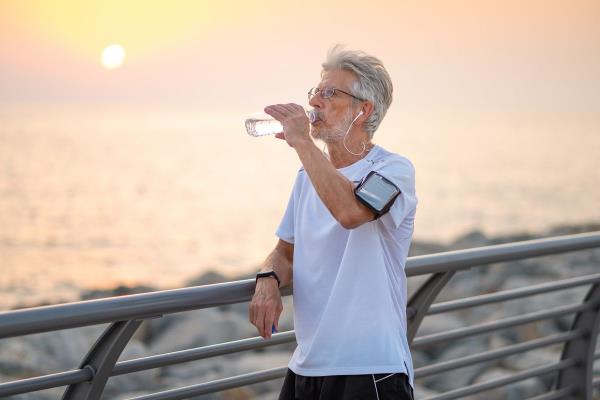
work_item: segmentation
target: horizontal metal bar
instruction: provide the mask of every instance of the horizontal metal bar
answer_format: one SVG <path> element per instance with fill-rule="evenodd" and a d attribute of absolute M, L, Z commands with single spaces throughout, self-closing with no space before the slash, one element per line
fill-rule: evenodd
<path fill-rule="evenodd" d="M 0 398 L 13 395 L 27 393 L 57 387 L 80 383 L 91 380 L 93 376 L 93 371 L 88 368 L 83 368 L 85 369 L 74 370 L 25 379 L 4 383 L 0 383 Z"/>
<path fill-rule="evenodd" d="M 600 274 L 590 275 L 535 285 L 488 294 L 450 301 L 433 304 L 426 314 L 431 315 L 463 309 L 506 300 L 510 300 L 570 288 L 600 282 Z"/>
<path fill-rule="evenodd" d="M 237 281 L 201 286 L 145 293 L 71 303 L 17 310 L 0 313 L 0 339 L 10 337 L 56 330 L 106 323 L 123 320 L 151 318 L 165 314 L 219 306 L 247 301 L 251 299 L 254 291 L 255 279 Z M 282 288 L 282 295 L 291 295 L 292 288 Z"/>
<path fill-rule="evenodd" d="M 426 400 L 450 400 L 479 393 L 503 386 L 519 381 L 531 378 L 548 374 L 575 365 L 576 361 L 572 359 L 567 359 L 554 364 L 546 365 L 523 371 L 507 377 L 497 379 L 476 384 L 453 390 L 425 399 Z"/>
<path fill-rule="evenodd" d="M 0 338 L 9 337 L 112 322 L 120 320 L 143 319 L 165 314 L 250 301 L 255 283 L 253 279 L 242 280 L 198 287 L 191 287 L 64 304 L 9 311 L 0 313 Z M 422 275 L 437 272 L 463 269 L 473 265 L 479 265 L 600 247 L 600 232 L 591 232 L 484 247 L 408 258 L 406 269 L 407 276 Z M 287 287 L 281 290 L 283 295 L 290 295 L 293 287 Z"/>
<path fill-rule="evenodd" d="M 584 303 L 557 307 L 546 310 L 525 314 L 515 317 L 510 317 L 472 326 L 468 328 L 459 328 L 440 333 L 416 337 L 410 346 L 414 349 L 422 348 L 439 342 L 458 339 L 470 336 L 484 333 L 537 321 L 561 316 L 572 313 L 589 309 L 596 305 L 592 303 Z"/>
<path fill-rule="evenodd" d="M 560 236 L 549 238 L 530 240 L 490 246 L 466 250 L 460 250 L 429 255 L 417 256 L 409 258 L 406 265 L 406 276 L 413 276 L 463 269 L 469 266 L 475 266 L 555 254 L 600 247 L 600 231 L 586 233 Z"/>
<path fill-rule="evenodd" d="M 573 393 L 577 390 L 577 386 L 569 386 L 569 387 L 539 395 L 532 398 L 526 400 L 562 400 L 566 396 Z"/>
<path fill-rule="evenodd" d="M 252 384 L 284 377 L 287 371 L 287 367 L 279 367 L 272 369 L 249 373 L 189 386 L 165 391 L 152 394 L 135 397 L 127 400 L 175 400 L 186 399 L 193 396 L 203 395 Z"/>
<path fill-rule="evenodd" d="M 177 364 L 194 361 L 202 359 L 249 350 L 273 346 L 295 341 L 295 331 L 290 331 L 273 334 L 271 339 L 266 340 L 261 337 L 250 338 L 207 346 L 190 349 L 158 355 L 124 361 L 117 363 L 111 375 L 112 376 L 120 375 Z"/>
<path fill-rule="evenodd" d="M 421 378 L 479 363 L 529 351 L 581 337 L 586 333 L 578 330 L 536 339 L 505 347 L 450 360 L 441 362 L 428 366 L 415 369 L 415 378 Z"/>

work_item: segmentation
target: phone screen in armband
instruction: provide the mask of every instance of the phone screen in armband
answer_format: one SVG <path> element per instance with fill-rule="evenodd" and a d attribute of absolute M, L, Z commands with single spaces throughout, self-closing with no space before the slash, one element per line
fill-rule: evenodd
<path fill-rule="evenodd" d="M 370 209 L 379 217 L 389 210 L 396 198 L 401 192 L 399 188 L 390 181 L 376 172 L 372 170 L 365 178 L 361 184 L 359 184 L 355 190 L 355 194 L 358 200 Z"/>

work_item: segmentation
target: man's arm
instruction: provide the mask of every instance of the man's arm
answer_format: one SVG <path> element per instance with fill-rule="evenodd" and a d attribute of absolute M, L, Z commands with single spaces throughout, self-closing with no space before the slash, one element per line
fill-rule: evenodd
<path fill-rule="evenodd" d="M 267 339 L 271 337 L 271 328 L 274 324 L 277 330 L 279 330 L 278 321 L 283 308 L 280 292 L 275 277 L 269 277 L 267 278 L 261 278 L 257 281 L 254 295 L 250 303 L 249 310 L 249 319 L 252 324 L 255 325 L 259 333 L 263 338 Z M 280 239 L 275 248 L 269 255 L 263 263 L 261 271 L 273 270 L 277 274 L 281 281 L 281 287 L 287 286 L 292 282 L 293 276 L 293 253 L 294 245 L 286 242 Z"/>
<path fill-rule="evenodd" d="M 349 229 L 355 228 L 367 222 L 372 221 L 375 217 L 374 213 L 356 199 L 354 192 L 354 184 L 338 171 L 335 168 L 311 140 L 294 145 L 294 147 L 318 195 L 334 217 L 344 228 Z"/>
<path fill-rule="evenodd" d="M 286 140 L 289 145 L 295 149 L 317 193 L 334 218 L 346 229 L 353 229 L 367 222 L 372 221 L 375 217 L 374 213 L 356 199 L 354 192 L 354 184 L 337 170 L 316 146 L 310 135 L 309 123 L 304 110 L 301 106 L 295 104 L 279 105 L 266 106 L 265 111 L 281 122 L 285 133 L 276 134 L 277 138 Z"/>

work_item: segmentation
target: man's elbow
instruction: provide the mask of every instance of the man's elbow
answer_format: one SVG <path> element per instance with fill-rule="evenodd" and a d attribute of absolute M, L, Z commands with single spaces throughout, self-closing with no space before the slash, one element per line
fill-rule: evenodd
<path fill-rule="evenodd" d="M 345 213 L 340 215 L 337 219 L 342 227 L 348 230 L 356 229 L 357 228 L 365 223 L 370 222 L 375 217 L 371 214 L 360 213 Z"/>

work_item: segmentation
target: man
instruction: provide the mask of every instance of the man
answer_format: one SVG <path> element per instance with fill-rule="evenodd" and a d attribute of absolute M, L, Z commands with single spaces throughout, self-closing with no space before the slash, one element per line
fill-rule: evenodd
<path fill-rule="evenodd" d="M 309 92 L 309 102 L 317 116 L 311 123 L 301 105 L 279 104 L 266 107 L 265 111 L 282 123 L 283 132 L 277 135 L 296 151 L 303 166 L 298 173 L 286 211 L 277 232 L 279 240 L 257 276 L 255 292 L 249 308 L 249 318 L 264 339 L 271 338 L 272 328 L 278 329 L 278 320 L 283 309 L 279 288 L 293 283 L 295 333 L 298 345 L 290 361 L 279 400 L 413 399 L 413 367 L 406 334 L 406 277 L 404 268 L 413 231 L 417 199 L 415 193 L 414 169 L 409 160 L 372 143 L 372 139 L 392 100 L 392 82 L 380 60 L 362 52 L 345 50 L 337 45 L 329 53 L 323 67 L 320 84 Z M 318 149 L 313 138 L 326 142 L 327 154 Z"/>

